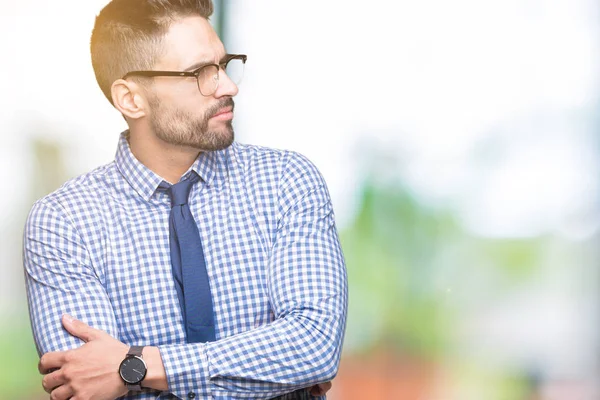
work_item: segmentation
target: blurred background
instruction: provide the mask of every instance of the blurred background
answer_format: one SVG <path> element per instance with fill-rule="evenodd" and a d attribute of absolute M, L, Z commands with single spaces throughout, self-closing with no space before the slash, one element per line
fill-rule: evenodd
<path fill-rule="evenodd" d="M 600 4 L 593 0 L 390 0 L 266 1 L 217 0 L 213 23 L 230 52 L 248 54 L 247 67 L 237 100 L 235 125 L 238 141 L 300 151 L 317 164 L 329 185 L 349 273 L 350 295 L 349 316 L 341 367 L 328 399 L 511 400 L 600 399 L 599 245 L 600 227 Z M 0 8 L 0 171 L 3 190 L 0 202 L 0 399 L 45 399 L 36 367 L 37 356 L 30 332 L 21 261 L 21 238 L 25 218 L 34 201 L 59 187 L 66 180 L 112 160 L 124 121 L 104 98 L 95 81 L 89 55 L 89 39 L 95 16 L 107 0 L 0 0 Z"/>

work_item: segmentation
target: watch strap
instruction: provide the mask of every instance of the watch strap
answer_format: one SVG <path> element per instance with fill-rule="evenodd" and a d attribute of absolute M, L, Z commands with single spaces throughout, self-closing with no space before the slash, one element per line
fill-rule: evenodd
<path fill-rule="evenodd" d="M 142 354 L 144 346 L 130 346 L 129 350 L 127 354 L 128 358 L 130 356 L 136 356 L 142 358 Z"/>
<path fill-rule="evenodd" d="M 126 386 L 127 390 L 132 391 L 142 391 L 143 389 L 140 382 L 140 384 L 126 384 Z"/>

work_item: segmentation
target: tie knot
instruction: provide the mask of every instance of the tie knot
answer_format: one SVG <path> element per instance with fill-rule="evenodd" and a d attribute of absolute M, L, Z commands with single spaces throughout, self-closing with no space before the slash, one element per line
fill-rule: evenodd
<path fill-rule="evenodd" d="M 189 179 L 180 182 L 169 187 L 168 190 L 171 200 L 171 207 L 180 206 L 188 203 L 188 199 L 189 193 L 193 184 L 199 180 L 199 176 L 194 173 L 190 175 Z"/>

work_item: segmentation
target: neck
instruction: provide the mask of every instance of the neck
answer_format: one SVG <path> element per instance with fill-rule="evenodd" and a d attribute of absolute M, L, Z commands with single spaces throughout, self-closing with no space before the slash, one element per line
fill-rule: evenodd
<path fill-rule="evenodd" d="M 143 130 L 138 127 L 130 127 L 128 142 L 132 153 L 141 163 L 171 184 L 177 183 L 183 174 L 187 171 L 197 158 L 200 152 L 198 149 L 168 143 L 158 138 L 154 133 L 147 130 Z"/>

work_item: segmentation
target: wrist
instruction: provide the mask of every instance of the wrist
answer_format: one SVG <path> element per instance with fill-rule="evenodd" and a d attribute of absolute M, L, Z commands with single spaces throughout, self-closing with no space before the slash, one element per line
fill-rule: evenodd
<path fill-rule="evenodd" d="M 147 372 L 145 377 L 141 384 L 144 388 L 150 388 L 163 391 L 168 390 L 168 384 L 166 376 L 166 373 L 160 352 L 158 347 L 152 346 L 146 346 L 143 350 L 143 359 L 145 360 L 147 367 Z"/>
<path fill-rule="evenodd" d="M 142 390 L 141 383 L 147 372 L 147 365 L 143 359 L 142 353 L 144 346 L 131 346 L 128 351 L 125 357 L 122 361 L 119 367 L 119 373 L 121 378 L 128 390 L 136 392 Z"/>

